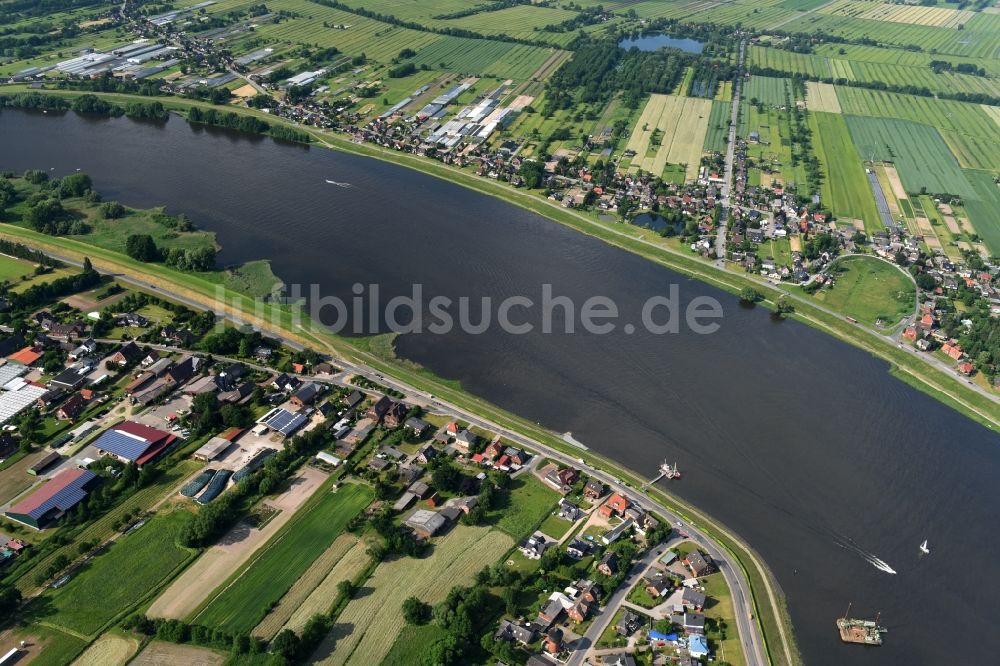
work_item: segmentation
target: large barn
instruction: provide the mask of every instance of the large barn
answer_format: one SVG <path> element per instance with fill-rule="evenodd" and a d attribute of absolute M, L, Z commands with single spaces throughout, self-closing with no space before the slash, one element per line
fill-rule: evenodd
<path fill-rule="evenodd" d="M 39 529 L 60 517 L 85 498 L 89 490 L 98 483 L 100 477 L 86 469 L 69 469 L 59 473 L 22 501 L 10 507 L 5 513 L 8 518 Z"/>
<path fill-rule="evenodd" d="M 139 466 L 151 461 L 167 450 L 176 439 L 175 435 L 131 421 L 126 421 L 111 428 L 102 434 L 93 444 L 100 452 L 110 454 L 115 456 L 124 462 L 133 462 Z"/>

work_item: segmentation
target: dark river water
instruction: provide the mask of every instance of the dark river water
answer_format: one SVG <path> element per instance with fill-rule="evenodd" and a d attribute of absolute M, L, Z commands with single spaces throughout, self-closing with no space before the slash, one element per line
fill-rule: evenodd
<path fill-rule="evenodd" d="M 101 193 L 137 207 L 163 205 L 218 233 L 225 263 L 267 257 L 285 282 L 319 283 L 325 293 L 349 298 L 352 283 L 378 283 L 384 297 L 409 293 L 411 283 L 422 283 L 426 296 L 537 296 L 543 283 L 579 302 L 597 294 L 612 298 L 626 316 L 634 316 L 645 300 L 678 284 L 683 304 L 702 294 L 719 300 L 725 315 L 716 334 L 590 334 L 422 334 L 401 336 L 398 352 L 493 402 L 559 432 L 571 431 L 583 444 L 648 475 L 664 459 L 678 462 L 685 475 L 671 489 L 719 519 L 751 543 L 770 565 L 785 593 L 801 649 L 808 664 L 996 664 L 1000 637 L 992 622 L 1000 615 L 1000 538 L 994 521 L 1000 504 L 1000 441 L 995 434 L 889 376 L 883 362 L 796 322 L 774 322 L 765 310 L 740 308 L 736 298 L 490 197 L 379 161 L 190 127 L 175 117 L 164 125 L 5 111 L 0 118 L 0 168 L 89 172 Z M 851 601 L 859 615 L 881 614 L 890 634 L 880 650 L 840 644 L 834 622 Z M 899 573 L 893 576 L 874 568 L 869 559 L 880 558 Z M 917 546 L 926 537 L 933 554 L 920 559 Z"/>

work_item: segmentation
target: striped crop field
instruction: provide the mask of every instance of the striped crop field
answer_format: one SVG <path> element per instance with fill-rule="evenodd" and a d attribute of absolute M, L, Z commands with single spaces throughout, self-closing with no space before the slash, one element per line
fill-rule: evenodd
<path fill-rule="evenodd" d="M 870 20 L 946 28 L 955 28 L 966 23 L 975 16 L 974 12 L 967 10 L 959 10 L 940 7 L 917 5 L 902 5 L 866 2 L 854 0 L 840 0 L 825 9 L 826 13 Z"/>
<path fill-rule="evenodd" d="M 398 558 L 382 562 L 364 584 L 365 594 L 354 597 L 339 615 L 332 631 L 312 656 L 311 662 L 336 666 L 347 664 L 379 664 L 389 651 L 406 624 L 402 612 L 402 602 L 413 595 L 432 605 L 442 600 L 453 586 L 470 584 L 480 569 L 497 561 L 515 544 L 513 538 L 497 529 L 458 525 L 436 542 L 429 556 L 422 558 Z"/>
<path fill-rule="evenodd" d="M 230 580 L 222 583 L 219 591 L 203 609 L 195 615 L 194 621 L 205 626 L 220 628 L 233 633 L 248 632 L 261 621 L 269 608 L 283 596 L 345 529 L 349 521 L 371 501 L 373 494 L 369 487 L 356 484 L 345 484 L 334 493 L 319 491 L 283 528 L 262 551 L 260 555 Z"/>
<path fill-rule="evenodd" d="M 1000 61 L 993 61 L 985 59 L 970 58 L 903 49 L 849 44 L 823 44 L 815 46 L 813 57 L 832 58 L 840 58 L 856 62 L 865 62 L 891 64 L 909 67 L 929 68 L 931 60 L 941 60 L 950 62 L 954 65 L 965 63 L 985 68 L 987 72 L 994 76 L 1000 75 Z"/>
<path fill-rule="evenodd" d="M 981 105 L 981 107 L 986 114 L 996 123 L 998 130 L 1000 130 L 1000 107 L 985 105 Z"/>
<path fill-rule="evenodd" d="M 997 40 L 998 29 L 993 19 L 1000 19 L 1000 15 L 976 14 L 962 30 L 879 21 L 820 13 L 814 13 L 799 18 L 782 26 L 783 31 L 812 33 L 819 30 L 841 37 L 852 39 L 871 39 L 882 43 L 902 46 L 919 45 L 926 52 L 981 58 L 996 58 L 1000 53 L 1000 45 Z"/>
<path fill-rule="evenodd" d="M 899 119 L 847 116 L 847 124 L 858 151 L 864 159 L 893 162 L 907 191 L 918 192 L 924 187 L 931 193 L 948 193 L 966 197 L 975 195 L 958 162 L 938 132 L 931 126 Z"/>
<path fill-rule="evenodd" d="M 269 641 L 277 634 L 296 611 L 323 581 L 350 550 L 358 545 L 358 538 L 350 534 L 341 534 L 309 567 L 305 572 L 292 586 L 276 605 L 254 629 L 251 634 Z"/>
<path fill-rule="evenodd" d="M 649 99 L 629 139 L 626 149 L 636 152 L 630 165 L 658 176 L 662 175 L 667 163 L 686 165 L 686 179 L 696 178 L 712 108 L 714 102 L 704 99 L 654 94 Z M 662 138 L 659 146 L 650 145 L 655 132 Z"/>
<path fill-rule="evenodd" d="M 757 46 L 750 46 L 748 50 L 749 65 L 779 70 L 791 73 L 800 73 L 815 77 L 824 78 L 833 76 L 830 67 L 828 58 L 807 54 L 798 53 L 782 49 Z"/>
<path fill-rule="evenodd" d="M 287 628 L 300 634 L 306 624 L 315 614 L 329 612 L 333 603 L 337 596 L 337 589 L 340 582 L 345 581 L 354 581 L 369 565 L 371 558 L 367 551 L 368 547 L 364 540 L 359 540 L 334 566 L 324 578 L 292 613 L 283 628 Z"/>
<path fill-rule="evenodd" d="M 484 35 L 501 33 L 517 39 L 539 40 L 564 46 L 577 37 L 576 31 L 558 32 L 542 32 L 540 28 L 572 19 L 577 16 L 577 12 L 569 10 L 534 6 L 535 5 L 518 5 L 496 11 L 479 13 L 457 19 L 438 21 L 431 24 L 437 27 L 454 27 L 473 31 Z"/>
<path fill-rule="evenodd" d="M 1000 171 L 1000 133 L 997 129 L 996 116 L 1000 110 L 988 111 L 996 108 L 969 103 L 838 86 L 837 92 L 843 114 L 902 119 L 933 126 L 941 131 L 941 136 L 962 167 Z"/>
<path fill-rule="evenodd" d="M 825 172 L 821 188 L 821 199 L 837 215 L 863 220 L 868 230 L 877 231 L 883 228 L 865 171 L 862 159 L 854 145 L 844 117 L 836 113 L 817 112 L 810 114 L 815 152 Z"/>
<path fill-rule="evenodd" d="M 775 107 L 783 107 L 791 96 L 789 81 L 783 78 L 760 76 L 751 76 L 746 86 L 745 96 L 749 100 L 757 100 L 764 105 Z"/>
<path fill-rule="evenodd" d="M 989 136 L 997 134 L 996 124 L 980 105 L 962 102 L 855 88 L 838 86 L 837 91 L 842 110 L 846 114 L 891 118 L 898 118 L 931 125 L 938 128 L 976 136 Z"/>
<path fill-rule="evenodd" d="M 965 170 L 966 178 L 974 190 L 974 196 L 965 199 L 964 204 L 973 225 L 993 255 L 1000 255 L 1000 194 L 1000 190 L 990 174 L 980 171 Z"/>
<path fill-rule="evenodd" d="M 782 5 L 784 0 L 737 0 L 733 2 L 727 2 L 684 17 L 692 21 L 702 21 L 725 25 L 732 25 L 738 23 L 745 28 L 760 28 L 764 29 L 795 16 L 800 12 Z"/>
<path fill-rule="evenodd" d="M 713 101 L 704 143 L 704 151 L 711 152 L 725 152 L 726 148 L 725 140 L 728 136 L 728 132 L 732 106 L 730 102 Z"/>
<path fill-rule="evenodd" d="M 634 3 L 628 3 L 627 8 L 623 7 L 623 11 L 634 10 L 639 17 L 645 19 L 661 18 L 666 19 L 686 18 L 703 11 L 715 8 L 723 4 L 722 0 L 641 0 Z M 603 3 L 605 7 L 609 7 L 612 3 Z"/>
<path fill-rule="evenodd" d="M 496 41 L 446 36 L 422 49 L 417 49 L 417 55 L 409 61 L 419 67 L 425 64 L 432 68 L 459 72 L 463 74 L 486 76 L 502 79 L 511 78 L 517 81 L 526 80 L 557 51 L 545 48 Z"/>
<path fill-rule="evenodd" d="M 1000 78 L 995 75 L 984 77 L 945 71 L 938 73 L 931 69 L 928 60 L 922 64 L 906 65 L 886 62 L 856 61 L 840 55 L 832 56 L 801 54 L 774 48 L 752 47 L 750 51 L 750 61 L 752 65 L 786 72 L 790 75 L 797 73 L 816 78 L 865 83 L 882 82 L 890 85 L 903 86 L 912 85 L 926 88 L 931 91 L 947 93 L 960 92 L 1000 97 Z M 878 49 L 885 52 L 890 49 Z"/>
<path fill-rule="evenodd" d="M 841 109 L 835 86 L 829 84 L 812 82 L 811 81 L 806 83 L 807 97 L 806 101 L 807 108 L 813 111 L 819 112 L 840 113 Z"/>

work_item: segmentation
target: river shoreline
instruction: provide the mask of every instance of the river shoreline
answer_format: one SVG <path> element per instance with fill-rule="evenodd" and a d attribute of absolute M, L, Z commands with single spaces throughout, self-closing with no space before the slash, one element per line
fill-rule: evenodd
<path fill-rule="evenodd" d="M 876 656 L 884 663 L 913 663 L 911 634 L 926 624 L 912 613 L 930 598 L 949 599 L 954 595 L 920 572 L 901 552 L 917 536 L 976 553 L 995 540 L 974 530 L 979 519 L 963 498 L 973 491 L 982 504 L 998 494 L 983 484 L 991 469 L 999 469 L 994 436 L 898 382 L 885 381 L 886 365 L 794 322 L 778 323 L 763 313 L 739 307 L 732 295 L 691 282 L 684 289 L 713 295 L 727 305 L 728 322 L 722 337 L 664 340 L 651 347 L 624 338 L 612 341 L 565 340 L 580 353 L 569 357 L 552 343 L 532 343 L 547 357 L 513 355 L 545 364 L 517 381 L 519 366 L 498 376 L 489 365 L 507 358 L 438 345 L 430 356 L 401 340 L 402 357 L 417 359 L 432 372 L 393 358 L 387 343 L 363 351 L 386 376 L 411 376 L 439 396 L 461 391 L 455 380 L 441 381 L 433 374 L 462 380 L 464 389 L 491 401 L 462 396 L 479 413 L 519 414 L 518 431 L 571 430 L 586 444 L 632 469 L 647 471 L 675 455 L 689 475 L 674 489 L 747 537 L 769 562 L 786 592 L 809 662 L 865 663 L 867 652 L 837 648 L 831 622 L 848 597 L 890 617 L 893 641 Z M 204 220 L 238 256 L 274 255 L 278 274 L 294 282 L 335 273 L 338 263 L 347 266 L 346 279 L 374 274 L 389 287 L 423 279 L 434 288 L 471 277 L 473 294 L 525 288 L 551 277 L 574 280 L 583 294 L 607 291 L 628 306 L 627 288 L 645 295 L 686 279 L 635 256 L 656 255 L 649 247 L 627 252 L 610 243 L 597 243 L 549 221 L 471 194 L 398 167 L 324 151 L 288 150 L 266 142 L 191 130 L 182 122 L 156 128 L 125 120 L 27 119 L 15 111 L 6 166 L 21 169 L 40 163 L 86 168 L 110 194 L 142 207 L 175 202 L 194 220 Z M 888 578 L 828 543 L 844 534 L 893 564 L 901 576 Z M 330 340 L 354 358 L 360 340 Z M 150 154 L 157 168 L 119 169 Z M 994 603 L 974 592 L 968 602 L 985 613 Z M 957 438 L 963 444 L 942 460 L 940 443 Z M 323 177 L 356 183 L 350 191 L 323 185 Z M 937 460 L 933 475 L 914 471 L 922 460 Z M 604 276 L 597 282 L 574 266 L 596 267 Z M 167 272 L 163 284 L 199 277 Z M 976 569 L 979 582 L 996 574 L 985 564 Z M 291 208 L 270 204 L 275 198 L 302 203 Z M 146 275 L 160 267 L 137 266 L 137 274 Z M 496 287 L 480 293 L 483 275 Z M 977 614 L 967 630 L 979 634 Z M 568 386 L 553 371 L 576 380 Z M 400 204 L 414 213 L 399 218 Z M 467 248 L 468 262 L 453 252 Z M 561 399 L 539 395 L 539 386 Z M 493 341 L 509 348 L 511 339 Z"/>
<path fill-rule="evenodd" d="M 262 118 L 306 131 L 316 140 L 315 144 L 291 144 L 305 148 L 312 145 L 343 153 L 372 158 L 419 172 L 501 200 L 643 257 L 658 264 L 734 294 L 749 286 L 761 292 L 763 299 L 758 305 L 774 310 L 779 296 L 791 296 L 795 301 L 796 311 L 788 316 L 889 362 L 896 376 L 903 376 L 908 384 L 994 431 L 1000 428 L 1000 403 L 967 388 L 962 382 L 895 348 L 893 343 L 875 332 L 824 312 L 800 296 L 784 288 L 777 288 L 768 281 L 719 269 L 697 258 L 589 218 L 527 192 L 485 179 L 430 159 L 354 141 L 339 133 L 300 126 L 255 110 L 241 107 L 222 107 L 226 110 Z M 137 95 L 53 89 L 30 89 L 22 84 L 0 85 L 0 92 L 36 92 L 70 98 L 91 94 L 122 102 L 151 99 Z M 165 97 L 154 99 L 186 121 L 184 113 L 189 107 L 220 108 L 207 102 Z M 866 333 L 864 339 L 856 334 L 859 330 Z"/>

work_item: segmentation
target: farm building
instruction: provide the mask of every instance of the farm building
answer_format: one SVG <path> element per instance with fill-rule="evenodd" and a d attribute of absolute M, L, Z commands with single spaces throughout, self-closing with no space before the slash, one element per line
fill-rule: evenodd
<path fill-rule="evenodd" d="M 61 472 L 36 491 L 20 502 L 10 507 L 6 512 L 7 517 L 36 529 L 40 529 L 63 515 L 86 497 L 87 493 L 98 482 L 99 477 L 92 472 L 82 469 L 72 469 Z"/>
<path fill-rule="evenodd" d="M 304 415 L 292 412 L 279 407 L 273 409 L 256 422 L 270 429 L 286 437 L 289 436 L 306 423 L 307 419 Z"/>
<path fill-rule="evenodd" d="M 154 459 L 166 450 L 177 438 L 172 434 L 131 421 L 125 421 L 104 432 L 93 444 L 100 452 L 114 455 L 124 462 L 132 462 L 140 466 Z"/>
<path fill-rule="evenodd" d="M 241 428 L 231 428 L 218 435 L 213 437 L 195 452 L 193 458 L 207 462 L 214 460 L 217 458 L 230 447 L 243 431 Z"/>
<path fill-rule="evenodd" d="M 436 512 L 424 509 L 418 509 L 405 519 L 404 524 L 411 528 L 415 533 L 424 538 L 428 538 L 432 536 L 444 527 L 447 521 L 443 516 Z"/>
<path fill-rule="evenodd" d="M 58 461 L 61 460 L 61 456 L 56 451 L 48 451 L 48 452 L 40 454 L 38 458 L 31 464 L 27 470 L 28 473 L 32 475 L 37 475 L 46 468 Z"/>

